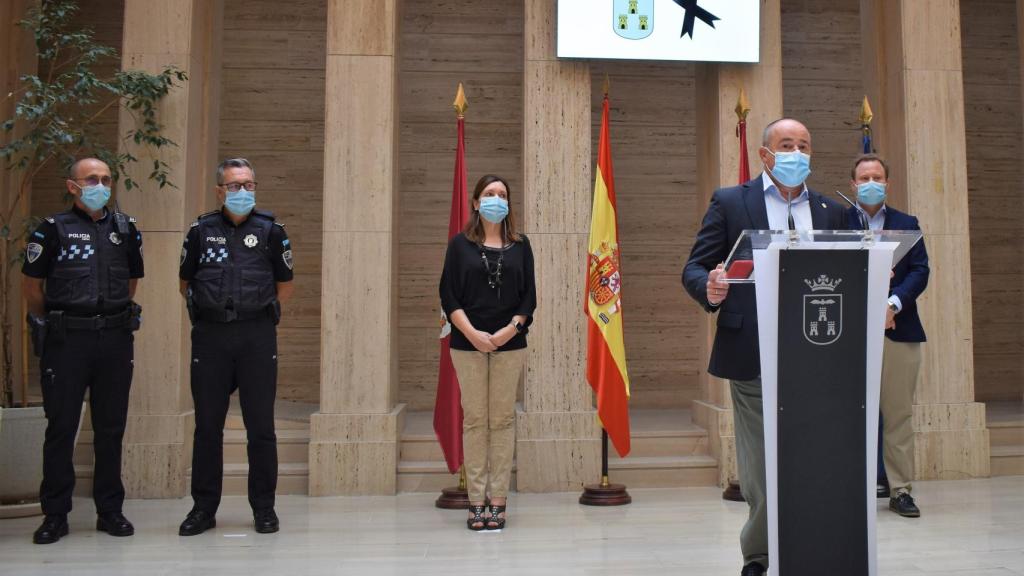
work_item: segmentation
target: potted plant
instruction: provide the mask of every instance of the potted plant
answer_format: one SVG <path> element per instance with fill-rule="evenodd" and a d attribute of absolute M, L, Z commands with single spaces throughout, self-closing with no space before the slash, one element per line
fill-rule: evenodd
<path fill-rule="evenodd" d="M 99 157 L 109 165 L 115 180 L 128 190 L 140 185 L 125 174 L 127 167 L 139 161 L 124 146 L 121 151 L 98 138 L 96 122 L 106 111 L 119 108 L 127 111 L 134 125 L 120 127 L 125 142 L 133 149 L 140 147 L 155 150 L 176 144 L 162 135 L 156 105 L 176 86 L 188 79 L 183 71 L 169 66 L 158 74 L 122 70 L 104 78 L 96 71 L 99 65 L 117 61 L 117 50 L 97 43 L 91 30 L 74 27 L 74 16 L 79 7 L 73 0 L 45 0 L 30 10 L 19 25 L 34 37 L 40 73 L 20 77 L 16 90 L 0 98 L 15 105 L 13 115 L 0 123 L 0 159 L 17 177 L 16 188 L 0 194 L 0 285 L 0 335 L 4 355 L 0 359 L 0 517 L 11 515 L 11 506 L 39 509 L 25 503 L 37 500 L 42 471 L 42 447 L 46 421 L 41 406 L 29 406 L 27 379 L 20 377 L 20 394 L 16 397 L 11 343 L 22 334 L 23 318 L 13 318 L 7 294 L 20 294 L 19 265 L 22 261 L 24 240 L 39 220 L 19 214 L 18 205 L 26 198 L 37 175 L 64 170 L 81 154 Z M 173 186 L 168 177 L 168 165 L 155 159 L 149 177 L 160 187 Z"/>

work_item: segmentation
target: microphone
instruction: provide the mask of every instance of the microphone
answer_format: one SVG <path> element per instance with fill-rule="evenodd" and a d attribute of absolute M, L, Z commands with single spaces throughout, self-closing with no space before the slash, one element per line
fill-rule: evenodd
<path fill-rule="evenodd" d="M 870 229 L 869 221 L 870 223 L 870 218 L 862 207 L 857 203 L 853 201 L 837 189 L 835 193 L 858 211 L 858 216 L 865 231 Z"/>

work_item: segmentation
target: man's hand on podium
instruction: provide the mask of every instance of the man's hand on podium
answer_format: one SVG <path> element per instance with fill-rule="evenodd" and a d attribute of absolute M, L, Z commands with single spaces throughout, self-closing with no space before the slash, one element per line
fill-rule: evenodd
<path fill-rule="evenodd" d="M 706 285 L 707 297 L 708 303 L 717 308 L 727 296 L 729 284 L 720 280 L 720 278 L 724 278 L 726 273 L 724 267 L 724 263 L 720 263 L 717 267 L 709 272 L 708 280 Z"/>

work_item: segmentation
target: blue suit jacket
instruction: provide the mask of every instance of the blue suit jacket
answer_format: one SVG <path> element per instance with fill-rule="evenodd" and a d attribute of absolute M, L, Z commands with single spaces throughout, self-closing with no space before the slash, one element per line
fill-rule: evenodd
<path fill-rule="evenodd" d="M 894 275 L 890 282 L 890 295 L 896 295 L 900 300 L 903 309 L 895 317 L 895 328 L 886 331 L 886 336 L 894 341 L 905 342 L 926 342 L 926 336 L 918 314 L 916 300 L 927 287 L 930 271 L 923 237 L 893 269 Z M 887 205 L 883 230 L 920 230 L 919 222 L 915 217 L 897 210 Z M 850 206 L 846 212 L 848 224 L 851 229 L 863 229 L 857 210 Z"/>
<path fill-rule="evenodd" d="M 719 308 L 712 307 L 707 300 L 706 285 L 709 271 L 725 260 L 742 231 L 746 229 L 768 229 L 769 225 L 761 174 L 742 185 L 717 190 L 713 195 L 687 262 L 682 273 L 682 282 L 687 292 L 708 312 L 718 311 L 717 328 L 708 371 L 718 377 L 739 380 L 751 380 L 761 375 L 760 366 L 756 302 L 754 286 L 735 284 L 730 286 L 728 295 Z M 846 227 L 846 216 L 841 206 L 813 191 L 808 190 L 813 228 L 818 229 L 842 229 Z"/>

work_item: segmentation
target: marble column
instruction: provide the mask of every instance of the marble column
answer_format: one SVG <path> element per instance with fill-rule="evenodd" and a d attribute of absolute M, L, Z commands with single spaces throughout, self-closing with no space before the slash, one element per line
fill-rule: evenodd
<path fill-rule="evenodd" d="M 585 62 L 557 60 L 555 45 L 556 0 L 526 0 L 525 5 L 524 57 L 524 227 L 534 250 L 538 300 L 534 324 L 531 331 L 522 410 L 517 413 L 517 489 L 524 492 L 544 492 L 582 489 L 582 484 L 600 481 L 600 429 L 597 423 L 592 393 L 585 377 L 586 347 L 586 323 L 581 309 L 593 179 L 591 163 L 591 89 L 589 67 Z"/>
<path fill-rule="evenodd" d="M 760 147 L 763 127 L 783 114 L 780 0 L 761 1 L 760 38 L 760 62 L 754 65 L 730 64 L 698 64 L 696 70 L 697 153 L 699 204 L 695 209 L 699 214 L 704 215 L 715 188 L 737 185 L 739 168 L 739 144 L 736 135 L 737 114 L 735 110 L 742 89 L 751 105 L 747 121 L 747 144 L 751 175 L 756 178 L 761 168 L 757 153 Z M 695 402 L 693 412 L 694 422 L 708 430 L 712 454 L 719 459 L 719 483 L 724 487 L 730 482 L 738 482 L 732 404 L 728 381 L 711 376 L 706 369 L 714 336 L 716 316 L 697 310 L 701 320 L 701 329 L 705 336 L 702 340 L 701 369 L 702 400 Z"/>
<path fill-rule="evenodd" d="M 397 0 L 328 0 L 322 283 L 323 281 L 320 410 L 311 417 L 310 464 L 310 495 L 369 494 L 394 494 L 396 489 L 399 440 L 405 405 L 394 405 L 397 394 L 397 140 Z"/>
<path fill-rule="evenodd" d="M 153 151 L 124 143 L 122 150 L 140 158 L 131 175 L 142 188 L 117 193 L 121 208 L 136 218 L 144 237 L 146 277 L 140 281 L 136 299 L 144 308 L 144 324 L 135 341 L 135 368 L 127 429 L 124 442 L 123 471 L 128 497 L 157 498 L 180 497 L 186 495 L 186 471 L 190 465 L 193 415 L 189 390 L 190 326 L 179 291 L 178 270 L 182 241 L 191 221 L 212 202 L 218 133 L 221 18 L 223 14 L 223 0 L 125 0 L 122 69 L 158 73 L 171 64 L 188 73 L 188 79 L 159 103 L 159 120 L 164 126 L 164 134 L 176 143 L 153 156 Z M 168 164 L 173 187 L 161 188 L 147 178 L 156 157 Z M 128 131 L 135 119 L 123 110 L 120 117 L 120 132 Z"/>
<path fill-rule="evenodd" d="M 876 148 L 890 162 L 891 204 L 919 218 L 929 254 L 931 273 L 928 289 L 917 302 L 928 335 L 914 406 L 916 477 L 922 479 L 955 479 L 989 475 L 989 443 L 983 404 L 974 402 L 974 384 L 969 229 L 966 162 L 966 147 L 959 3 L 951 0 L 861 0 L 864 76 L 867 94 L 874 105 Z"/>

